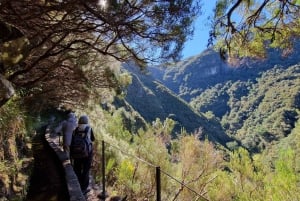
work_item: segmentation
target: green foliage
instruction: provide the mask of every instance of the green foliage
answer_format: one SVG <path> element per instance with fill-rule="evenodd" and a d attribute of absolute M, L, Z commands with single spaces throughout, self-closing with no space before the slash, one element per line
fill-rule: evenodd
<path fill-rule="evenodd" d="M 176 122 L 173 120 L 168 118 L 163 122 L 162 122 L 157 118 L 153 123 L 152 121 L 152 126 L 154 129 L 155 135 L 156 135 L 162 139 L 165 144 L 169 144 L 169 143 L 171 139 L 171 135 L 175 126 Z"/>
<path fill-rule="evenodd" d="M 0 130 L 2 131 L 0 137 L 0 146 L 2 151 L 0 153 L 1 154 L 1 158 L 5 158 L 11 161 L 13 161 L 17 159 L 18 158 L 18 154 L 22 154 L 21 152 L 19 153 L 19 149 L 21 149 L 24 147 L 17 147 L 17 142 L 25 143 L 27 142 L 21 142 L 26 139 L 26 134 L 25 113 L 18 104 L 18 102 L 14 100 L 10 100 L 9 102 L 0 108 Z"/>
<path fill-rule="evenodd" d="M 217 42 L 216 49 L 226 49 L 229 62 L 234 63 L 238 59 L 249 56 L 253 57 L 264 58 L 266 57 L 266 50 L 269 45 L 275 47 L 285 49 L 286 53 L 293 47 L 293 39 L 299 35 L 299 19 L 298 21 L 299 6 L 296 2 L 274 1 L 271 2 L 267 1 L 235 1 L 217 0 L 214 19 L 212 23 L 212 28 L 210 36 L 210 43 L 214 40 Z"/>
<path fill-rule="evenodd" d="M 172 137 L 176 138 L 183 128 L 190 133 L 197 131 L 200 127 L 203 131 L 203 136 L 207 136 L 212 141 L 223 144 L 230 140 L 228 136 L 223 132 L 219 122 L 214 119 L 210 119 L 208 124 L 207 118 L 203 115 L 198 113 L 183 100 L 179 98 L 171 91 L 160 83 L 153 79 L 152 75 L 147 75 L 134 71 L 132 66 L 127 66 L 126 64 L 125 68 L 133 73 L 133 83 L 128 87 L 125 99 L 130 105 L 133 105 L 135 110 L 140 113 L 143 118 L 148 122 L 152 122 L 159 118 L 160 120 L 165 119 L 172 119 L 175 123 L 172 133 Z M 210 72 L 208 68 L 208 72 Z"/>
<path fill-rule="evenodd" d="M 123 160 L 117 168 L 116 172 L 117 180 L 115 184 L 114 185 L 113 189 L 119 193 L 131 193 L 138 192 L 141 190 L 138 182 L 134 182 L 133 179 L 135 178 L 136 170 L 135 164 L 132 163 L 132 160 L 126 159 L 124 160 Z"/>
<path fill-rule="evenodd" d="M 177 158 L 178 163 L 176 166 L 176 174 L 178 179 L 192 189 L 199 193 L 204 197 L 204 192 L 208 190 L 208 185 L 213 182 L 216 177 L 215 173 L 223 164 L 222 155 L 219 151 L 215 150 L 213 145 L 207 140 L 203 142 L 199 141 L 199 135 L 187 135 L 184 133 L 182 133 L 178 143 L 179 147 L 175 147 L 178 152 L 178 154 L 175 150 L 171 153 L 173 154 L 173 158 Z M 176 186 L 178 187 L 174 188 L 177 195 L 178 200 L 192 200 L 198 196 L 187 189 L 180 186 Z"/>
<path fill-rule="evenodd" d="M 205 197 L 205 192 L 208 186 L 215 178 L 214 172 L 222 166 L 222 155 L 219 151 L 215 150 L 213 144 L 206 140 L 203 142 L 199 141 L 199 134 L 189 135 L 186 133 L 182 133 L 180 138 L 176 140 L 172 140 L 167 137 L 171 135 L 171 129 L 174 124 L 172 120 L 168 119 L 161 123 L 157 118 L 152 127 L 148 127 L 145 131 L 141 130 L 135 135 L 123 157 L 117 157 L 118 158 L 114 166 L 114 171 L 110 171 L 110 177 L 117 179 L 114 181 L 110 179 L 112 188 L 116 193 L 129 195 L 133 199 L 154 199 L 155 195 L 155 167 L 159 166 L 162 171 L 161 177 L 162 199 L 167 200 L 186 200 L 195 199 L 198 195 L 191 192 L 188 188 L 182 187 L 178 180 Z M 169 174 L 177 179 L 177 181 L 164 173 Z M 111 154 L 110 157 L 116 157 L 115 154 Z M 171 148 L 168 151 L 167 147 Z"/>
<path fill-rule="evenodd" d="M 129 185 L 124 182 L 130 182 L 134 175 L 134 164 L 129 160 L 124 160 L 120 165 L 120 167 L 118 169 L 118 180 L 123 183 L 124 186 L 128 186 Z"/>
<path fill-rule="evenodd" d="M 230 156 L 228 164 L 229 171 L 225 170 L 216 172 L 217 177 L 210 187 L 209 191 L 214 200 L 259 200 L 263 201 L 263 189 L 264 187 L 262 182 L 263 178 L 262 170 L 256 164 L 252 159 L 249 154 L 245 149 L 240 148 L 230 153 Z M 219 189 L 219 191 L 216 190 Z"/>
<path fill-rule="evenodd" d="M 231 153 L 227 167 L 220 171 L 213 171 L 215 177 L 207 187 L 211 200 L 259 200 L 259 201 L 275 199 L 276 194 L 271 190 L 267 191 L 270 180 L 276 172 L 271 168 L 278 166 L 271 162 L 278 158 L 278 148 L 283 146 L 286 147 L 293 145 L 294 149 L 299 150 L 299 139 L 299 127 L 297 122 L 299 113 L 298 109 L 299 103 L 299 66 L 297 65 L 286 69 L 277 67 L 262 74 L 257 80 L 249 79 L 249 81 L 229 82 L 223 86 L 217 86 L 210 89 L 212 93 L 207 90 L 203 94 L 207 93 L 208 97 L 207 102 L 201 95 L 202 100 L 197 103 L 203 103 L 204 108 L 209 103 L 218 106 L 216 98 L 222 99 L 222 94 L 227 94 L 226 102 L 221 104 L 226 104 L 228 108 L 228 113 L 224 115 L 222 120 L 224 127 L 229 132 L 231 129 L 233 135 L 245 146 L 252 152 L 263 152 L 263 155 L 258 154 L 253 156 L 244 149 L 237 149 L 239 143 L 232 143 L 231 148 L 236 151 Z M 172 160 L 179 161 L 179 154 L 183 148 L 178 140 L 171 140 L 171 146 Z M 286 172 L 288 180 L 282 182 L 289 186 L 293 184 L 294 173 L 290 172 Z M 193 193 L 190 192 L 180 191 L 180 187 L 174 184 L 173 189 L 177 189 L 188 197 Z M 213 112 L 206 113 L 211 117 L 219 111 L 211 106 Z M 297 172 L 299 169 L 299 163 L 297 162 L 291 165 Z M 300 161 L 290 157 L 286 157 L 289 162 L 294 161 Z M 182 167 L 179 162 L 175 167 L 180 170 Z M 276 146 L 277 140 L 283 143 L 281 146 Z M 291 187 L 293 194 L 297 195 L 296 190 Z M 284 190 L 277 194 L 284 194 Z M 290 199 L 297 200 L 296 196 Z M 194 147 L 198 145 L 191 145 L 188 147 Z M 298 190 L 297 184 L 293 186 Z M 193 163 L 199 168 L 199 164 Z M 192 167 L 190 173 L 194 172 Z M 270 156 L 274 157 L 270 160 Z"/>
<path fill-rule="evenodd" d="M 298 200 L 299 196 L 298 192 L 299 188 L 298 184 L 299 180 L 299 176 L 296 168 L 296 155 L 294 151 L 290 149 L 280 151 L 277 159 L 273 162 L 274 166 L 269 163 L 265 163 L 265 158 L 261 155 L 257 155 L 252 158 L 246 150 L 241 148 L 231 153 L 228 165 L 231 171 L 218 171 L 214 173 L 218 176 L 214 182 L 210 185 L 209 192 L 210 195 L 213 200 L 255 200 L 259 201 L 270 200 Z"/>
<path fill-rule="evenodd" d="M 296 152 L 290 149 L 282 150 L 279 154 L 279 158 L 275 162 L 275 171 L 266 177 L 266 198 L 276 201 L 285 200 L 300 200 L 299 189 L 298 185 L 300 180 L 299 174 L 295 167 L 296 167 Z"/>
<path fill-rule="evenodd" d="M 228 5 L 228 1 L 226 0 L 220 0 L 219 2 L 218 0 L 216 5 L 215 12 L 215 16 L 217 17 L 221 17 L 226 10 Z"/>
<path fill-rule="evenodd" d="M 119 75 L 118 78 L 120 85 L 124 87 L 124 88 L 131 84 L 132 82 L 132 76 L 128 73 L 123 73 Z"/>
<path fill-rule="evenodd" d="M 33 125 L 28 124 L 28 117 L 26 112 L 20 105 L 18 101 L 17 102 L 16 98 L 10 100 L 3 106 L 0 109 L 0 154 L 1 161 L 0 162 L 0 183 L 2 184 L 1 191 L 1 198 L 9 197 L 13 198 L 14 196 L 16 200 L 21 200 L 25 196 L 23 191 L 27 188 L 29 175 L 30 174 L 29 165 L 32 164 L 31 154 L 30 150 L 31 146 L 29 137 L 33 135 Z"/>
<path fill-rule="evenodd" d="M 155 130 L 150 129 L 145 132 L 141 131 L 135 137 L 131 146 L 132 153 L 142 159 L 142 161 L 127 156 L 122 162 L 117 162 L 116 171 L 111 172 L 111 174 L 117 174 L 113 187 L 116 193 L 128 194 L 133 198 L 143 198 L 147 197 L 151 199 L 155 197 L 155 180 L 155 167 L 143 162 L 147 161 L 152 164 L 159 165 L 161 169 L 170 174 L 189 187 L 199 193 L 204 192 L 208 192 L 209 200 L 253 200 L 260 201 L 273 199 L 277 200 L 283 199 L 280 195 L 284 195 L 286 188 L 291 191 L 288 195 L 292 199 L 298 199 L 297 194 L 294 192 L 299 189 L 295 183 L 299 180 L 295 170 L 295 156 L 294 152 L 286 152 L 275 162 L 274 171 L 268 163 L 262 163 L 265 159 L 261 155 L 257 155 L 252 158 L 246 150 L 241 148 L 229 153 L 229 157 L 228 162 L 224 161 L 221 153 L 214 148 L 208 141 L 200 142 L 197 135 L 188 135 L 184 132 L 179 139 L 171 141 L 171 155 L 169 155 L 161 138 L 156 134 Z M 182 200 L 186 201 L 195 199 L 197 195 L 183 186 L 173 180 L 169 177 L 162 176 L 162 198 L 168 200 Z M 158 120 L 156 124 L 162 125 Z M 282 177 L 286 179 L 279 179 Z"/>
<path fill-rule="evenodd" d="M 158 136 L 153 134 L 150 128 L 149 131 L 145 132 L 141 130 L 134 137 L 130 146 L 130 152 L 138 158 L 127 158 L 126 153 L 125 156 L 126 158 L 122 161 L 117 163 L 120 165 L 116 168 L 118 177 L 117 178 L 113 185 L 115 190 L 117 189 L 120 192 L 125 192 L 129 193 L 132 197 L 141 198 L 145 197 L 152 198 L 155 194 L 153 187 L 155 184 L 155 166 L 160 166 L 165 169 L 169 169 L 167 168 L 170 167 L 168 158 L 168 152 L 162 139 Z M 154 166 L 142 162 L 147 161 Z"/>
<path fill-rule="evenodd" d="M 230 201 L 235 200 L 235 185 L 233 176 L 228 172 L 220 170 L 217 170 L 215 173 L 215 180 L 209 184 L 208 189 L 208 193 L 211 200 L 218 201 Z"/>
<path fill-rule="evenodd" d="M 193 132 L 194 130 L 199 128 L 199 125 L 204 125 L 205 119 L 204 117 L 196 113 L 186 102 L 179 98 L 171 91 L 160 83 L 152 80 L 151 76 L 147 76 L 141 73 L 133 72 L 133 83 L 128 87 L 127 91 L 127 95 L 125 99 L 129 104 L 134 106 L 135 110 L 140 113 L 147 122 L 153 122 L 158 118 L 162 120 L 165 119 L 171 119 L 176 123 L 173 132 L 173 136 L 175 136 L 176 132 L 179 132 L 183 125 L 188 132 Z"/>
<path fill-rule="evenodd" d="M 139 148 L 139 152 L 144 156 L 151 150 L 149 146 L 156 141 L 149 136 L 154 135 L 161 143 L 155 143 L 155 150 L 159 146 L 167 146 L 169 156 L 160 160 L 170 160 L 166 165 L 175 177 L 188 186 L 200 193 L 205 192 L 209 200 L 251 200 L 262 201 L 276 199 L 284 199 L 280 196 L 285 194 L 284 190 L 278 191 L 280 185 L 286 188 L 294 185 L 289 196 L 290 200 L 298 200 L 297 196 L 290 196 L 297 193 L 299 180 L 295 178 L 295 172 L 299 172 L 300 162 L 298 155 L 284 157 L 288 160 L 287 168 L 279 163 L 279 150 L 283 149 L 288 151 L 290 146 L 296 153 L 300 151 L 299 141 L 299 80 L 299 65 L 289 66 L 289 63 L 297 63 L 297 55 L 292 59 L 280 57 L 277 50 L 273 49 L 269 51 L 270 59 L 264 62 L 252 61 L 245 59 L 245 65 L 236 69 L 230 69 L 221 76 L 206 73 L 214 70 L 218 64 L 212 63 L 209 69 L 201 66 L 205 61 L 196 57 L 178 63 L 175 69 L 162 70 L 154 69 L 152 71 L 160 81 L 175 91 L 180 95 L 193 98 L 198 92 L 202 94 L 192 100 L 193 107 L 205 113 L 206 122 L 212 130 L 212 135 L 223 129 L 236 140 L 225 143 L 229 149 L 218 163 L 213 163 L 213 158 L 219 156 L 217 152 L 223 149 L 217 146 L 211 149 L 205 145 L 206 141 L 198 141 L 199 136 L 204 137 L 207 133 L 204 128 L 201 135 L 190 135 L 183 131 L 173 139 L 164 141 L 159 134 L 164 133 L 162 121 L 157 120 L 141 134 L 147 133 L 147 137 L 150 141 L 146 143 L 145 151 Z M 185 186 L 174 181 L 169 181 L 163 191 L 164 200 L 196 200 L 197 195 L 189 190 Z M 163 97 L 167 90 L 160 86 L 156 87 L 148 77 L 140 76 L 139 82 L 149 94 Z M 163 104 L 156 100 L 147 106 L 152 109 L 147 114 L 153 112 L 154 108 Z M 285 174 L 287 178 L 276 186 L 275 180 Z M 155 161 L 154 156 L 147 156 L 147 160 Z M 273 64 L 282 61 L 281 66 L 273 66 Z M 217 126 L 220 118 L 223 128 Z M 206 171 L 204 164 L 208 166 L 211 171 Z M 169 116 L 174 120 L 177 114 Z M 140 148 L 146 139 L 140 141 Z M 135 85 L 135 95 L 139 88 Z M 195 89 L 196 94 L 188 94 Z M 145 175 L 149 173 L 143 168 Z M 145 97 L 141 96 L 144 104 Z M 203 74 L 199 75 L 199 68 Z M 213 153 L 213 157 L 207 153 Z M 292 172 L 290 167 L 295 168 Z M 157 154 L 157 149 L 153 153 Z M 155 92 L 159 89 L 160 93 Z"/>
<path fill-rule="evenodd" d="M 232 151 L 238 149 L 239 146 L 237 142 L 235 141 L 230 142 L 226 143 L 226 145 L 228 148 L 228 149 Z"/>
<path fill-rule="evenodd" d="M 248 179 L 248 178 L 252 178 L 254 173 L 254 168 L 249 154 L 245 149 L 241 148 L 239 148 L 239 149 L 231 153 L 230 158 L 229 167 L 232 171 L 236 171 L 239 176 L 240 181 L 239 181 L 242 185 L 242 189 L 245 189 L 243 185 Z"/>
<path fill-rule="evenodd" d="M 227 134 L 232 135 L 251 151 L 259 152 L 265 149 L 272 141 L 284 138 L 289 135 L 294 127 L 298 117 L 297 107 L 298 107 L 299 78 L 299 66 L 297 65 L 286 69 L 278 67 L 267 71 L 257 78 L 257 81 L 239 81 L 235 82 L 229 81 L 223 86 L 218 84 L 206 90 L 199 96 L 194 99 L 191 103 L 194 107 L 202 112 L 210 111 L 221 119 L 221 123 Z"/>
<path fill-rule="evenodd" d="M 17 64 L 26 58 L 26 57 L 28 53 L 29 45 L 29 41 L 28 39 L 24 37 L 20 37 L 20 38 L 9 41 L 2 44 L 0 42 L 0 61 L 7 67 L 9 67 Z"/>
<path fill-rule="evenodd" d="M 130 132 L 126 129 L 124 122 L 127 119 L 123 118 L 124 112 L 124 110 L 120 109 L 113 113 L 113 116 L 109 117 L 110 121 L 107 122 L 106 127 L 106 131 L 111 135 L 118 139 L 121 139 L 129 141 L 130 140 L 132 136 Z"/>
<path fill-rule="evenodd" d="M 298 96 L 299 88 L 298 82 L 299 66 L 294 66 L 287 70 L 279 69 L 274 69 L 265 73 L 258 81 L 257 85 L 255 85 L 252 91 L 248 96 L 248 101 L 252 101 L 252 104 L 244 104 L 254 108 L 250 110 L 246 107 L 239 109 L 238 114 L 246 110 L 247 117 L 243 123 L 243 125 L 238 131 L 236 135 L 243 136 L 243 138 L 257 135 L 260 139 L 257 140 L 269 142 L 276 139 L 280 139 L 290 134 L 297 119 L 297 114 L 296 109 L 293 103 L 295 98 Z"/>

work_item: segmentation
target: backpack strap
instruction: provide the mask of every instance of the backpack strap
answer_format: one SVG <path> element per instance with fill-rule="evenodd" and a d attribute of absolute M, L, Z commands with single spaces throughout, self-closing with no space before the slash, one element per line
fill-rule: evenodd
<path fill-rule="evenodd" d="M 87 134 L 90 128 L 89 126 L 86 126 L 85 130 L 84 130 L 86 134 Z"/>
<path fill-rule="evenodd" d="M 85 137 L 86 139 L 89 129 L 91 128 L 88 126 L 87 125 L 84 131 L 79 131 L 78 127 L 75 128 L 77 129 L 75 129 L 73 134 L 76 135 L 78 135 L 80 133 L 85 133 L 84 139 Z"/>

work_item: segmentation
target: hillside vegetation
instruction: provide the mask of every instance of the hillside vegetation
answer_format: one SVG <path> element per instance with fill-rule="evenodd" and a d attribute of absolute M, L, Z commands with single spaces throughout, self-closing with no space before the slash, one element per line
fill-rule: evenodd
<path fill-rule="evenodd" d="M 197 110 L 203 112 L 212 111 L 221 121 L 223 127 L 228 135 L 233 136 L 252 152 L 260 152 L 273 142 L 278 141 L 288 136 L 294 127 L 299 115 L 300 75 L 300 66 L 296 65 L 286 69 L 278 67 L 276 67 L 263 73 L 256 81 L 250 81 L 244 82 L 240 81 L 234 82 L 230 81 L 226 82 L 224 86 L 216 85 L 207 90 L 201 95 L 193 99 L 191 103 Z"/>
<path fill-rule="evenodd" d="M 156 200 L 156 170 L 161 169 L 161 200 L 170 201 L 212 200 L 219 201 L 265 201 L 300 200 L 300 174 L 299 153 L 300 149 L 299 90 L 299 41 L 299 0 L 269 1 L 231 1 L 217 0 L 214 16 L 211 20 L 210 42 L 219 52 L 210 49 L 189 59 L 177 62 L 186 41 L 193 33 L 193 23 L 200 12 L 204 0 L 140 1 L 74 1 L 68 0 L 46 1 L 42 0 L 30 1 L 3 0 L 0 4 L 0 175 L 0 200 L 25 200 L 35 161 L 32 147 L 39 149 L 34 137 L 42 139 L 44 127 L 50 117 L 55 116 L 58 124 L 70 109 L 78 115 L 87 114 L 95 133 L 95 151 L 92 174 L 97 184 L 106 177 L 108 193 L 128 196 L 128 200 Z M 103 139 L 105 143 L 105 162 L 101 164 Z M 239 17 L 239 13 L 243 14 L 238 23 L 233 22 L 233 17 Z M 265 60 L 254 60 L 247 57 L 254 56 Z M 162 66 L 147 66 L 167 62 Z M 106 175 L 101 174 L 104 163 Z M 129 71 L 124 73 L 121 64 Z M 133 60 L 136 65 L 126 63 Z M 265 48 L 268 43 L 273 49 Z M 142 67 L 146 74 L 139 72 Z M 48 197 L 49 201 L 56 198 Z"/>
<path fill-rule="evenodd" d="M 168 67 L 156 66 L 149 67 L 147 74 L 148 81 L 157 82 L 169 89 L 180 99 L 185 101 L 189 104 L 193 111 L 206 116 L 205 118 L 214 119 L 214 121 L 209 121 L 204 124 L 214 126 L 213 133 L 222 133 L 238 141 L 230 144 L 242 145 L 252 152 L 260 152 L 272 143 L 284 138 L 290 134 L 298 118 L 299 108 L 298 100 L 299 98 L 299 75 L 300 45 L 296 41 L 292 54 L 285 57 L 280 49 L 269 48 L 267 53 L 268 57 L 263 60 L 258 60 L 247 58 L 243 58 L 238 66 L 233 66 L 221 60 L 217 52 L 209 49 L 200 54 L 174 64 Z M 150 104 L 148 108 L 157 107 L 162 106 L 158 103 L 156 104 Z M 128 92 L 128 99 L 135 93 Z M 139 103 L 136 99 L 135 107 L 138 108 Z M 142 110 L 142 116 L 149 113 Z M 170 105 L 174 105 L 174 101 L 169 100 Z M 184 127 L 188 127 L 188 124 L 180 124 Z M 194 130 L 195 126 L 188 131 Z M 165 96 L 162 93 L 159 97 Z M 193 122 L 197 122 L 194 118 Z"/>
<path fill-rule="evenodd" d="M 144 152 L 145 155 L 140 155 L 152 162 L 165 168 L 182 181 L 205 197 L 199 200 L 247 200 L 299 200 L 299 176 L 300 166 L 298 153 L 300 149 L 299 143 L 300 75 L 300 68 L 298 54 L 298 49 L 295 49 L 294 57 L 280 58 L 280 52 L 270 49 L 270 58 L 262 61 L 246 59 L 240 67 L 232 68 L 224 63 L 212 61 L 215 57 L 211 56 L 209 60 L 201 60 L 209 54 L 217 54 L 208 51 L 199 57 L 195 56 L 185 61 L 176 63 L 174 68 L 151 67 L 145 72 L 139 72 L 132 66 L 125 66 L 125 69 L 132 73 L 132 84 L 127 88 L 125 100 L 148 122 L 152 124 L 151 131 L 162 143 L 154 144 L 156 151 L 160 146 L 167 147 L 171 151 L 165 156 L 167 164 L 163 160 L 157 161 Z M 197 195 L 184 188 L 173 186 L 168 179 L 164 185 L 165 200 L 197 200 Z M 166 118 L 173 120 L 175 124 L 183 128 L 190 128 L 190 133 L 176 131 L 177 135 L 170 138 L 165 137 L 171 130 L 157 131 L 155 117 Z M 152 138 L 147 136 L 145 147 L 140 149 L 147 149 Z M 143 138 L 145 134 L 139 133 L 136 138 Z M 206 137 L 211 141 L 197 141 Z M 173 193 L 168 190 L 170 186 L 174 188 Z M 168 127 L 165 121 L 161 128 Z M 174 199 L 174 190 L 179 196 Z M 219 66 L 204 65 L 214 63 Z M 187 118 L 186 112 L 190 117 L 196 114 L 193 118 Z M 130 146 L 135 146 L 135 139 Z M 277 62 L 284 65 L 273 65 Z M 221 63 L 224 70 L 219 69 Z M 217 146 L 221 143 L 225 146 Z M 200 116 L 201 121 L 197 123 Z M 214 157 L 208 154 L 213 153 Z"/>
<path fill-rule="evenodd" d="M 145 109 L 151 110 L 151 103 L 159 104 L 152 107 L 158 109 L 165 94 L 169 97 L 163 106 L 168 109 L 163 112 L 173 114 L 164 119 L 155 119 L 144 121 L 143 113 L 139 114 L 134 108 L 138 105 L 118 104 L 118 108 L 113 106 L 114 101 L 109 102 L 110 109 L 104 111 L 104 105 L 99 103 L 96 99 L 90 101 L 84 110 L 80 108 L 76 110 L 76 114 L 89 114 L 96 135 L 95 152 L 95 163 L 93 167 L 93 176 L 99 184 L 102 178 L 101 171 L 101 140 L 106 140 L 106 167 L 107 187 L 108 191 L 127 196 L 131 199 L 155 199 L 155 167 L 159 166 L 163 172 L 161 189 L 162 193 L 162 200 L 176 200 L 180 201 L 201 200 L 254 200 L 258 201 L 273 200 L 279 201 L 288 199 L 293 200 L 299 200 L 299 155 L 296 151 L 300 149 L 300 123 L 298 118 L 299 100 L 299 65 L 295 65 L 288 68 L 277 67 L 261 74 L 257 81 L 241 82 L 235 82 L 229 81 L 225 86 L 218 84 L 203 92 L 202 100 L 208 97 L 212 100 L 217 100 L 218 96 L 226 99 L 216 105 L 226 105 L 225 112 L 217 115 L 214 111 L 210 109 L 202 113 L 197 112 L 182 99 L 178 99 L 175 94 L 160 83 L 144 77 L 145 82 L 136 82 L 140 85 L 134 85 L 137 73 L 133 74 L 132 87 L 143 86 L 143 90 L 134 93 L 136 98 L 148 102 L 144 105 Z M 261 148 L 257 145 L 249 148 L 242 144 L 247 150 L 238 145 L 253 136 L 240 133 L 244 127 L 236 122 L 231 123 L 241 129 L 228 134 L 237 141 L 223 143 L 233 150 L 228 150 L 218 143 L 220 139 L 210 138 L 208 134 L 216 132 L 225 133 L 226 129 L 226 120 L 231 125 L 229 121 L 234 113 L 240 115 L 239 111 L 246 111 L 249 117 L 260 119 L 249 110 L 251 105 L 264 110 L 257 114 L 264 115 L 263 111 L 272 113 L 273 104 L 266 104 L 275 96 L 271 96 L 275 91 L 278 108 L 274 106 L 275 117 L 283 118 L 279 115 L 286 115 L 290 118 L 291 122 L 286 121 L 284 127 L 279 127 L 278 133 L 288 127 L 289 134 L 280 134 L 277 139 L 270 142 L 268 146 Z M 21 103 L 15 100 L 1 108 L 4 113 L 15 107 L 16 109 L 10 116 L 14 122 L 21 118 L 25 120 L 21 122 L 20 131 L 25 127 L 22 143 L 26 141 L 25 137 L 31 137 L 29 132 L 35 125 L 44 123 L 49 115 L 55 112 L 46 110 L 40 119 L 35 119 L 30 123 L 30 115 L 26 111 L 18 110 Z M 185 108 L 185 112 L 194 113 L 195 117 L 202 119 L 199 125 L 204 128 L 191 133 L 187 132 L 183 129 L 177 132 L 176 139 L 173 132 L 177 119 L 171 117 L 180 118 L 180 114 L 184 114 L 181 108 Z M 8 185 L 20 173 L 23 166 L 15 166 L 18 162 L 13 162 Z M 11 144 L 18 150 L 23 150 L 21 144 Z M 206 101 L 210 103 L 205 108 L 213 108 L 214 101 Z M 26 189 L 26 184 L 22 184 L 21 195 Z M 144 97 L 137 96 L 146 92 L 151 95 Z M 195 104 L 195 108 L 201 110 L 202 105 Z M 6 164 L 11 161 L 7 157 L 2 164 Z M 151 96 L 156 97 L 155 101 L 147 99 Z M 294 110 L 281 110 L 283 106 Z M 260 118 L 261 122 L 269 122 L 264 118 Z M 131 90 L 129 86 L 126 93 L 129 94 Z M 177 102 L 176 107 L 172 105 L 173 101 Z M 31 127 L 26 128 L 28 120 Z M 174 109 L 182 112 L 174 113 Z M 148 114 L 154 117 L 155 113 Z M 197 119 L 188 119 L 192 122 Z M 15 190 L 10 195 L 16 194 Z M 254 123 L 248 125 L 254 127 Z M 16 157 L 13 161 L 19 161 Z M 24 157 L 18 154 L 19 158 Z M 242 100 L 245 104 L 240 104 Z M 243 118 L 246 123 L 247 118 Z"/>
<path fill-rule="evenodd" d="M 151 74 L 146 74 L 142 72 L 138 72 L 134 66 L 126 65 L 128 66 L 122 66 L 127 70 L 132 73 L 132 84 L 127 87 L 125 99 L 149 124 L 157 119 L 162 121 L 167 118 L 172 119 L 175 123 L 173 134 L 173 138 L 179 135 L 183 128 L 189 133 L 197 132 L 197 130 L 201 129 L 203 133 L 202 140 L 206 137 L 210 140 L 218 144 L 225 146 L 227 142 L 232 141 L 222 129 L 220 123 L 216 122 L 214 118 L 209 118 L 193 109 L 187 102 L 180 98 L 173 92 L 155 79 Z"/>
<path fill-rule="evenodd" d="M 252 153 L 241 147 L 236 146 L 232 151 L 217 146 L 208 140 L 199 141 L 200 136 L 205 134 L 200 131 L 191 134 L 183 131 L 178 134 L 177 138 L 170 137 L 174 123 L 170 118 L 163 121 L 156 120 L 143 129 L 138 130 L 132 137 L 129 131 L 122 125 L 122 115 L 106 115 L 107 125 L 101 127 L 103 139 L 107 142 L 107 148 L 108 162 L 107 167 L 109 188 L 114 190 L 121 194 L 126 194 L 133 198 L 140 199 L 146 198 L 155 200 L 155 167 L 159 166 L 162 171 L 162 200 L 181 200 L 185 201 L 196 200 L 253 200 L 257 201 L 274 200 L 299 200 L 298 190 L 300 165 L 297 151 L 300 147 L 299 134 L 300 124 L 299 120 L 295 121 L 294 127 L 289 135 L 268 147 L 258 154 Z"/>

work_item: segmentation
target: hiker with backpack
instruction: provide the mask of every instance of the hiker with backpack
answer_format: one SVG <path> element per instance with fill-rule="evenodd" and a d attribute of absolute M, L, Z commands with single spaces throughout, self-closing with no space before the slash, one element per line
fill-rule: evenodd
<path fill-rule="evenodd" d="M 88 116 L 84 115 L 79 118 L 79 119 L 77 128 L 73 131 L 72 141 L 70 149 L 71 157 L 73 160 L 73 167 L 79 181 L 83 194 L 86 194 L 88 192 L 89 180 L 89 175 L 92 162 L 93 154 L 93 147 L 92 143 L 95 139 L 92 128 L 90 127 L 89 122 Z"/>
<path fill-rule="evenodd" d="M 77 119 L 75 113 L 71 112 L 69 112 L 67 116 L 67 119 L 61 122 L 59 126 L 55 129 L 56 133 L 61 133 L 61 134 L 63 137 L 63 149 L 69 159 L 70 157 L 70 148 L 72 137 L 73 132 L 77 126 Z"/>

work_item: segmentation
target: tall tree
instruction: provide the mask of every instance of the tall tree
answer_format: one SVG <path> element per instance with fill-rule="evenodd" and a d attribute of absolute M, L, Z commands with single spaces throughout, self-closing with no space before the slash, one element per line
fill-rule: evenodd
<path fill-rule="evenodd" d="M 0 0 L 0 22 L 6 26 L 14 27 L 21 33 L 23 37 L 18 38 L 19 42 L 1 40 L 1 72 L 18 90 L 22 88 L 28 94 L 32 95 L 33 90 L 43 93 L 44 91 L 57 89 L 60 87 L 48 88 L 50 81 L 54 81 L 55 86 L 70 86 L 62 91 L 69 91 L 78 92 L 81 84 L 93 79 L 82 76 L 82 66 L 99 67 L 97 72 L 89 75 L 98 75 L 98 79 L 94 79 L 96 86 L 102 85 L 106 86 L 114 82 L 107 70 L 99 60 L 100 55 L 109 56 L 117 60 L 122 61 L 133 59 L 141 64 L 148 62 L 163 61 L 170 59 L 178 59 L 185 40 L 193 32 L 192 23 L 195 17 L 199 12 L 199 0 L 176 0 L 172 1 L 164 0 L 155 1 L 141 0 L 137 1 L 119 0 L 112 1 L 94 0 L 65 1 L 55 0 L 23 1 Z M 101 56 L 101 61 L 105 60 Z M 82 97 L 82 93 L 77 96 Z"/>

